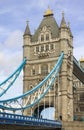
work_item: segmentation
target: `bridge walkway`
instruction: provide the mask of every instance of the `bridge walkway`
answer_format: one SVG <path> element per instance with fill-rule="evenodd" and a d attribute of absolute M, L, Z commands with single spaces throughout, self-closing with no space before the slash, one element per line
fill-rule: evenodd
<path fill-rule="evenodd" d="M 37 130 L 44 130 L 42 129 L 47 130 L 49 129 L 50 130 L 50 129 L 55 130 L 61 130 L 62 126 L 62 123 L 60 121 L 50 120 L 38 118 L 26 116 L 14 114 L 4 113 L 0 113 L 0 130 L 4 129 L 2 130 L 8 130 L 6 129 L 11 130 L 28 130 L 26 129 L 31 130 L 35 130 L 39 129 Z"/>

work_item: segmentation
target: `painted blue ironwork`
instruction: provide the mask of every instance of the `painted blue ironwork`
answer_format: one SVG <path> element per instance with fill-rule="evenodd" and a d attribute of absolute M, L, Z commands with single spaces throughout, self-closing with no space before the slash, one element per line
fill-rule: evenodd
<path fill-rule="evenodd" d="M 63 51 L 62 53 L 53 69 L 52 70 L 46 77 L 46 78 L 35 87 L 31 90 L 17 97 L 5 100 L 0 100 L 0 108 L 10 110 L 16 111 L 17 110 L 23 110 L 33 106 L 37 103 L 45 96 L 48 91 L 52 86 L 57 76 L 61 66 L 64 55 Z M 34 95 L 38 96 L 37 95 L 37 90 L 40 89 L 41 89 L 40 95 L 38 97 L 34 97 L 37 99 L 33 99 L 34 101 L 33 100 L 31 104 L 30 101 L 28 105 L 28 102 L 25 106 L 21 106 L 21 103 L 19 108 L 18 106 L 17 108 L 13 106 L 13 107 L 6 106 L 9 104 L 7 103 L 12 103 L 12 101 L 15 105 L 15 102 L 19 102 L 17 100 L 23 99 L 27 96 L 29 96 L 29 102 L 31 98 L 31 94 L 36 93 Z M 50 82 L 44 87 L 43 87 L 48 80 Z M 44 89 L 45 87 L 45 91 Z"/>
<path fill-rule="evenodd" d="M 6 80 L 1 83 L 0 84 L 0 88 L 1 92 L 0 93 L 0 97 L 5 94 L 10 87 L 11 87 L 18 77 L 21 71 L 26 63 L 26 58 L 24 58 L 22 63 L 21 64 L 13 73 L 13 74 L 10 75 Z"/>
<path fill-rule="evenodd" d="M 54 120 L 45 119 L 32 117 L 28 116 L 19 115 L 15 114 L 4 113 L 0 113 L 0 124 L 10 124 L 11 125 L 12 124 L 19 125 L 23 126 L 21 125 L 26 126 L 37 126 L 41 127 L 39 126 L 50 128 L 61 128 L 62 127 L 62 123 L 60 121 Z"/>

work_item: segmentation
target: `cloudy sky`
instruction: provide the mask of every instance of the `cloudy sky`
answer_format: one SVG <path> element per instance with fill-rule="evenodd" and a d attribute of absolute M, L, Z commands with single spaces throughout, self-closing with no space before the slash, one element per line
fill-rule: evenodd
<path fill-rule="evenodd" d="M 73 36 L 74 36 L 73 42 L 74 48 L 74 55 L 79 61 L 79 59 L 82 55 L 84 58 L 84 0 L 60 0 L 0 0 L 0 82 L 13 72 L 18 66 L 21 63 L 23 55 L 22 49 L 23 41 L 23 36 L 26 25 L 26 22 L 28 19 L 31 32 L 33 34 L 35 29 L 37 28 L 41 21 L 44 13 L 47 9 L 49 5 L 52 10 L 53 10 L 54 16 L 59 26 L 60 24 L 62 15 L 61 17 L 61 14 L 63 10 L 65 14 L 66 23 L 70 22 L 70 24 Z M 22 90 L 19 88 L 22 88 L 22 73 L 16 84 L 17 84 L 16 90 Z"/>

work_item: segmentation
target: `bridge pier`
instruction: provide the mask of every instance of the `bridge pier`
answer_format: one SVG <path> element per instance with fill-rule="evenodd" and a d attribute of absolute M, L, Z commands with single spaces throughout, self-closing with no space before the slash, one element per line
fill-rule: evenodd
<path fill-rule="evenodd" d="M 68 121 L 70 122 L 66 121 L 68 122 L 62 122 L 62 130 L 84 130 L 84 122 L 78 121 Z"/>

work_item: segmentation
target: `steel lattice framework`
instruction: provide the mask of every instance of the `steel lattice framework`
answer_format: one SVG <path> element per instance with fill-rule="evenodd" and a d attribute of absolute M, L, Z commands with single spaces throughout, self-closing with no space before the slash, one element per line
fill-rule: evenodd
<path fill-rule="evenodd" d="M 45 96 L 54 83 L 61 67 L 64 55 L 64 53 L 62 52 L 60 57 L 59 58 L 57 62 L 49 74 L 45 77 L 43 81 L 41 82 L 36 86 L 32 89 L 21 95 L 10 99 L 4 100 L 0 100 L 0 108 L 4 110 L 7 110 L 14 111 L 27 109 L 34 106 L 35 105 Z M 25 58 L 22 64 L 17 70 L 16 72 L 15 70 L 15 73 L 7 79 L 7 81 L 11 79 L 11 77 L 15 76 L 14 77 L 16 78 L 12 78 L 13 80 L 12 79 L 13 84 L 14 82 L 18 76 L 21 70 L 24 66 L 26 62 L 26 60 Z M 4 93 L 10 88 L 10 84 L 3 92 Z M 1 85 L 4 83 L 6 83 L 6 81 L 4 81 Z M 16 76 L 13 75 L 17 74 L 16 75 Z"/>

